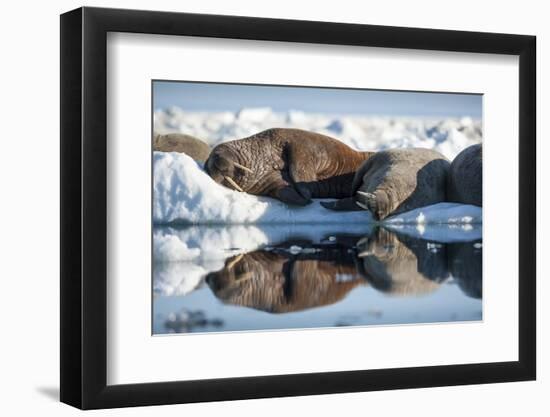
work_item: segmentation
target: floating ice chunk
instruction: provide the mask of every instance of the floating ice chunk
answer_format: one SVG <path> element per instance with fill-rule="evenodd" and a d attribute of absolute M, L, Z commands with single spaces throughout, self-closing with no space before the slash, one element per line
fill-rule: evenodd
<path fill-rule="evenodd" d="M 431 242 L 427 242 L 427 248 L 430 252 L 435 253 L 436 253 L 441 249 L 443 245 L 438 243 Z"/>
<path fill-rule="evenodd" d="M 422 211 L 421 210 L 417 217 L 416 222 L 419 224 L 424 224 L 426 220 L 426 217 Z"/>
<path fill-rule="evenodd" d="M 355 280 L 356 280 L 356 276 L 355 276 L 352 274 L 338 274 L 338 272 L 335 276 L 335 278 L 336 282 L 340 283 L 351 282 Z"/>
<path fill-rule="evenodd" d="M 316 253 L 321 251 L 321 249 L 315 248 L 303 248 L 301 251 L 301 253 L 306 254 L 311 254 Z"/>
<path fill-rule="evenodd" d="M 293 245 L 289 248 L 289 251 L 290 253 L 295 255 L 300 253 L 302 250 L 301 246 Z"/>

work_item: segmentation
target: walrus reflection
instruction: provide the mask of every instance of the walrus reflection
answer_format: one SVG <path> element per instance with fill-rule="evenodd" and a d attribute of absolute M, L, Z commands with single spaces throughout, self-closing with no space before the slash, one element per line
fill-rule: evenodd
<path fill-rule="evenodd" d="M 461 289 L 467 296 L 478 299 L 482 299 L 482 245 L 481 240 L 474 242 L 448 244 L 447 248 L 449 261 L 449 270 Z"/>
<path fill-rule="evenodd" d="M 342 249 L 331 249 L 320 252 L 313 251 L 294 255 L 287 252 L 259 250 L 227 259 L 223 270 L 207 274 L 206 281 L 216 297 L 225 303 L 248 307 L 272 313 L 287 313 L 332 304 L 344 298 L 353 288 L 365 283 L 364 279 L 357 273 L 353 255 Z"/>
<path fill-rule="evenodd" d="M 378 228 L 372 236 L 361 239 L 357 245 L 358 254 L 357 265 L 358 270 L 375 289 L 388 294 L 398 296 L 423 295 L 434 291 L 439 287 L 440 283 L 449 277 L 445 244 L 440 246 L 435 250 L 431 251 L 427 249 L 427 241 L 393 233 L 383 228 Z"/>

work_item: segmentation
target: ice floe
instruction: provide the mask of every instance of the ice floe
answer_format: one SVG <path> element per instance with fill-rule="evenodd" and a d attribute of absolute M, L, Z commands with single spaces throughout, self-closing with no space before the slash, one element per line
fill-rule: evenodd
<path fill-rule="evenodd" d="M 155 224 L 232 224 L 283 223 L 299 224 L 308 223 L 347 223 L 364 224 L 374 222 L 368 211 L 338 212 L 325 209 L 316 201 L 305 207 L 290 207 L 280 201 L 266 197 L 260 197 L 232 190 L 213 181 L 204 171 L 201 165 L 185 154 L 154 152 L 154 182 L 153 220 Z M 479 207 L 449 203 L 440 203 L 386 219 L 386 223 L 396 226 L 403 224 L 469 224 L 480 223 L 482 211 Z"/>

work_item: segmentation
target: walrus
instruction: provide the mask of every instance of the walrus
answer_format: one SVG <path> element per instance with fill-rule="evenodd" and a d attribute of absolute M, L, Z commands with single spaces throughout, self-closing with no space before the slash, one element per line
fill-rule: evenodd
<path fill-rule="evenodd" d="M 177 133 L 163 135 L 155 134 L 153 141 L 153 151 L 170 152 L 174 152 L 185 153 L 197 161 L 202 162 L 206 161 L 211 151 L 210 146 L 201 140 L 190 135 Z"/>
<path fill-rule="evenodd" d="M 460 203 L 482 206 L 482 144 L 477 144 L 468 147 L 459 153 L 451 163 L 448 185 L 448 196 L 450 201 Z"/>
<path fill-rule="evenodd" d="M 446 200 L 446 185 L 450 163 L 443 155 L 433 150 L 420 148 L 408 148 L 404 149 L 391 149 L 378 152 L 365 161 L 357 171 L 353 180 L 350 194 L 347 198 L 334 202 L 320 202 L 324 207 L 333 210 L 354 210 L 357 206 L 371 212 L 375 220 L 382 221 L 387 217 Z"/>
<path fill-rule="evenodd" d="M 290 205 L 304 206 L 312 202 L 312 198 L 342 198 L 350 194 L 352 181 L 357 168 L 374 153 L 356 151 L 338 140 L 321 134 L 297 129 L 281 128 L 272 128 L 249 137 L 220 144 L 214 148 L 205 164 L 205 171 L 217 182 L 239 191 L 261 196 L 270 196 Z"/>

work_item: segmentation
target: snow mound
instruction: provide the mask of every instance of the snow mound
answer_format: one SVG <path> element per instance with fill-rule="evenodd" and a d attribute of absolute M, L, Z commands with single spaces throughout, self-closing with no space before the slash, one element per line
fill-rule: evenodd
<path fill-rule="evenodd" d="M 387 225 L 422 224 L 440 224 L 459 225 L 478 224 L 482 223 L 482 209 L 477 206 L 454 203 L 445 203 L 447 202 L 420 208 L 388 218 L 383 223 Z"/>
<path fill-rule="evenodd" d="M 185 154 L 155 152 L 153 160 L 154 189 L 153 220 L 155 224 L 243 224 L 266 223 L 345 223 L 368 224 L 374 222 L 368 211 L 342 212 L 329 211 L 316 202 L 305 207 L 293 208 L 277 200 L 266 197 L 259 197 L 229 189 L 213 181 L 204 171 L 201 165 Z M 441 203 L 436 205 L 416 210 L 393 217 L 386 221 L 393 224 L 442 223 L 464 224 L 481 222 L 481 208 L 451 203 Z M 190 248 L 179 247 L 177 251 L 191 258 L 195 255 Z M 166 238 L 158 240 L 159 246 L 172 247 L 175 243 Z"/>

